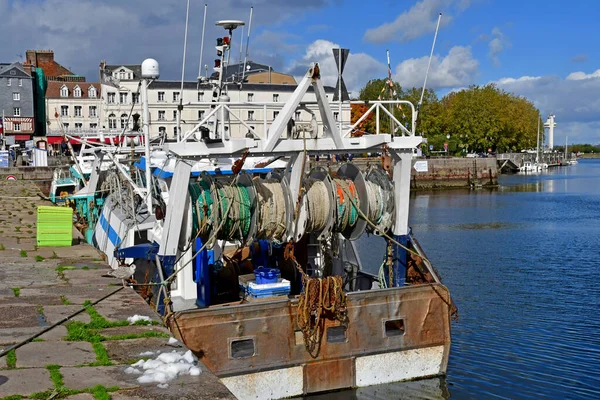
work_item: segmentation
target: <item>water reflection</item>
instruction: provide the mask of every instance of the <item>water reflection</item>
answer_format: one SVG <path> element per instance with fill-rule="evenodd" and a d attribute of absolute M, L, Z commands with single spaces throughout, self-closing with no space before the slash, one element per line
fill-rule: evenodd
<path fill-rule="evenodd" d="M 457 190 L 417 193 L 411 198 L 410 223 L 415 235 L 442 276 L 460 310 L 460 322 L 452 324 L 452 343 L 446 380 L 434 380 L 439 386 L 429 381 L 422 388 L 419 382 L 399 383 L 337 393 L 333 399 L 388 399 L 451 398 L 572 399 L 600 398 L 600 376 L 597 372 L 600 361 L 600 316 L 598 312 L 600 297 L 597 281 L 600 235 L 600 160 L 585 160 L 574 166 L 551 169 L 539 175 L 502 175 L 498 190 Z M 377 272 L 382 259 L 369 255 L 380 254 L 385 245 L 383 239 L 364 236 L 357 243 L 365 269 Z"/>
<path fill-rule="evenodd" d="M 348 390 L 337 392 L 332 392 L 314 395 L 304 398 L 308 400 L 378 400 L 401 399 L 405 400 L 414 399 L 441 400 L 445 400 L 450 399 L 450 392 L 446 381 L 443 377 L 434 378 L 408 382 L 403 382 L 359 388 L 352 390 Z M 297 400 L 303 399 L 299 397 Z"/>

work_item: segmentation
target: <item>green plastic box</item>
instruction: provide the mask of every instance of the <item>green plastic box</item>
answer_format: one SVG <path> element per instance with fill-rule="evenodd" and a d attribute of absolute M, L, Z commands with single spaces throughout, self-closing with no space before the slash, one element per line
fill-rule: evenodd
<path fill-rule="evenodd" d="M 63 247 L 72 245 L 73 221 L 73 210 L 69 207 L 45 206 L 38 206 L 37 211 L 37 245 L 40 247 Z"/>

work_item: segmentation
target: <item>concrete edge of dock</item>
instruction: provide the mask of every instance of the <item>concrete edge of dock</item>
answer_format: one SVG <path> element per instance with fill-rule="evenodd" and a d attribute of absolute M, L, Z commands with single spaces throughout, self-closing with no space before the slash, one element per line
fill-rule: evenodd
<path fill-rule="evenodd" d="M 132 367 L 138 360 L 158 359 L 160 354 L 173 353 L 182 356 L 188 351 L 183 344 L 175 341 L 170 333 L 162 324 L 160 316 L 132 289 L 124 288 L 111 296 L 0 358 L 0 399 L 68 399 L 75 400 L 98 399 L 132 400 L 143 399 L 231 399 L 235 398 L 221 382 L 199 360 L 192 363 L 202 371 L 199 375 L 180 374 L 164 383 L 140 383 L 139 378 L 145 371 L 142 366 Z M 39 189 L 33 182 L 21 181 L 0 182 L 0 316 L 0 351 L 19 344 L 99 299 L 122 287 L 122 281 L 106 275 L 111 270 L 101 258 L 97 250 L 75 236 L 74 244 L 69 247 L 38 247 L 36 239 L 36 211 L 38 205 L 51 205 L 39 196 Z M 127 319 L 136 315 L 142 316 L 149 321 L 130 324 Z"/>

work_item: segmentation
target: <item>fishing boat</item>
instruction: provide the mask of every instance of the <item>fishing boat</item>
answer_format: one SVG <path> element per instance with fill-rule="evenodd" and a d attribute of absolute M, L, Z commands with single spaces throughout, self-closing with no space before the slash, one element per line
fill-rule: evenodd
<path fill-rule="evenodd" d="M 345 127 L 337 123 L 321 82 L 321 65 L 312 62 L 289 100 L 283 104 L 263 136 L 247 125 L 249 135 L 241 138 L 230 137 L 227 127 L 238 105 L 227 100 L 228 86 L 221 79 L 231 45 L 232 31 L 244 22 L 231 20 L 217 22 L 230 33 L 217 41 L 216 82 L 209 115 L 193 129 L 152 151 L 148 134 L 147 82 L 160 76 L 158 63 L 151 58 L 142 63 L 142 93 L 145 153 L 127 174 L 120 161 L 106 152 L 115 166 L 104 179 L 103 191 L 107 192 L 102 210 L 93 227 L 92 243 L 105 255 L 112 268 L 128 271 L 130 285 L 163 316 L 166 326 L 239 398 L 277 399 L 327 391 L 445 375 L 450 351 L 450 320 L 458 314 L 449 293 L 408 226 L 412 153 L 424 140 L 416 134 L 417 109 L 411 102 L 402 100 L 368 102 L 369 109 L 356 123 Z M 383 154 L 367 171 L 350 162 L 342 164 L 335 173 L 320 167 L 310 167 L 310 157 L 327 154 L 361 154 L 371 152 Z M 382 262 L 378 274 L 366 270 L 355 242 L 366 234 L 379 236 L 386 248 L 379 256 L 368 254 Z M 305 96 L 312 87 L 323 126 L 289 124 L 296 111 L 307 104 Z M 368 115 L 391 119 L 398 131 L 394 134 L 377 131 L 374 135 L 351 136 L 353 132 Z M 388 111 L 389 104 L 394 108 L 401 104 L 413 113 L 407 127 Z M 99 169 L 94 167 L 86 188 L 90 193 L 99 191 Z"/>

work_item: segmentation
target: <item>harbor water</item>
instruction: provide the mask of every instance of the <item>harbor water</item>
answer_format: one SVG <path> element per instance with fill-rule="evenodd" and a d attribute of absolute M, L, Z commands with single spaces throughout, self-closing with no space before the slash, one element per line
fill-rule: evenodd
<path fill-rule="evenodd" d="M 452 345 L 446 378 L 387 385 L 331 394 L 325 398 L 388 399 L 410 398 L 455 399 L 581 399 L 600 398 L 600 286 L 596 275 L 600 270 L 600 160 L 582 160 L 575 166 L 553 168 L 535 175 L 506 175 L 500 177 L 500 188 L 492 190 L 444 191 L 414 194 L 411 203 L 410 224 L 416 237 L 441 275 L 459 309 L 460 320 L 452 323 Z M 374 246 L 385 246 L 380 238 L 369 237 L 358 244 L 363 254 L 383 254 L 372 250 Z M 366 269 L 376 273 L 382 260 L 364 258 Z"/>

